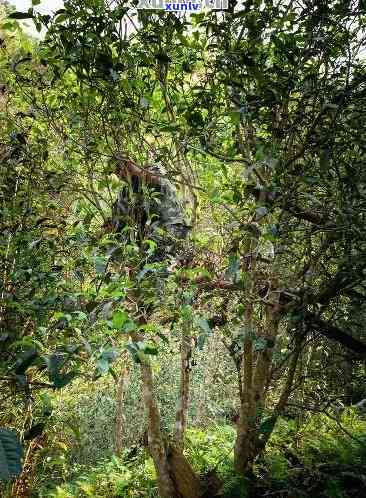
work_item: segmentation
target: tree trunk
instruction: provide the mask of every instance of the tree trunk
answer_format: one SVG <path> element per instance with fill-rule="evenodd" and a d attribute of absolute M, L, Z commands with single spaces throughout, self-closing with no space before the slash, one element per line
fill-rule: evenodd
<path fill-rule="evenodd" d="M 253 445 L 253 436 L 255 428 L 254 418 L 255 418 L 253 387 L 253 329 L 252 317 L 253 311 L 253 306 L 249 305 L 246 315 L 246 336 L 244 342 L 242 362 L 243 376 L 242 374 L 243 390 L 238 423 L 237 424 L 237 435 L 234 452 L 234 460 L 235 470 L 239 473 L 243 474 L 246 470 L 254 450 Z"/>
<path fill-rule="evenodd" d="M 175 485 L 177 496 L 184 498 L 200 498 L 202 495 L 202 487 L 198 476 L 196 475 L 191 466 L 179 448 L 170 447 L 168 451 L 168 459 L 170 467 L 172 479 Z"/>
<path fill-rule="evenodd" d="M 243 383 L 240 414 L 239 421 L 237 427 L 237 437 L 235 445 L 234 458 L 235 468 L 238 473 L 243 474 L 248 470 L 262 449 L 262 444 L 258 427 L 261 421 L 264 407 L 264 398 L 265 386 L 272 362 L 273 349 L 278 331 L 280 319 L 280 311 L 278 305 L 267 309 L 266 326 L 265 330 L 258 336 L 265 342 L 262 348 L 257 354 L 257 358 L 255 368 L 254 369 L 253 341 L 249 336 L 245 339 L 243 354 Z M 252 307 L 249 307 L 246 315 L 246 319 L 248 330 L 252 331 Z"/>
<path fill-rule="evenodd" d="M 153 377 L 151 367 L 147 359 L 143 359 L 141 365 L 144 402 L 148 413 L 148 438 L 149 450 L 154 462 L 157 475 L 159 494 L 160 498 L 200 498 L 202 495 L 201 485 L 198 477 L 181 451 L 173 446 L 169 447 L 166 442 L 160 428 L 160 415 L 153 391 Z"/>
<path fill-rule="evenodd" d="M 120 374 L 117 385 L 116 408 L 115 438 L 115 453 L 117 456 L 121 456 L 123 448 L 124 424 L 125 417 L 124 416 L 124 397 L 128 381 L 128 377 L 129 371 L 126 363 L 122 368 Z M 126 360 L 126 355 L 124 355 L 123 360 L 127 361 Z"/>
<path fill-rule="evenodd" d="M 158 481 L 159 494 L 161 498 L 180 498 L 176 491 L 174 483 L 171 477 L 165 443 L 160 427 L 160 415 L 158 407 L 156 403 L 153 388 L 153 377 L 151 367 L 148 361 L 144 360 L 141 364 L 141 369 L 144 401 L 148 414 L 148 441 L 150 453 L 153 459 L 157 475 Z"/>
<path fill-rule="evenodd" d="M 184 439 L 187 423 L 189 397 L 190 375 L 190 360 L 192 352 L 191 339 L 189 327 L 187 324 L 183 324 L 182 327 L 181 354 L 181 367 L 180 390 L 176 415 L 175 430 L 175 439 L 177 446 L 182 449 L 184 444 Z"/>

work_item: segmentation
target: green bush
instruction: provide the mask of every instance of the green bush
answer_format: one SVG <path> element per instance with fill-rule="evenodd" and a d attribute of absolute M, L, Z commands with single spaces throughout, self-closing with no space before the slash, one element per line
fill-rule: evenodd
<path fill-rule="evenodd" d="M 297 449 L 306 465 L 314 465 L 318 462 L 322 462 L 355 465 L 366 463 L 366 420 L 359 417 L 355 411 L 348 409 L 342 415 L 339 420 L 338 424 L 336 420 L 329 419 L 325 414 L 317 414 L 312 416 L 308 420 L 300 429 L 297 435 L 298 443 Z"/>
<path fill-rule="evenodd" d="M 136 498 L 140 497 L 149 498 L 157 498 L 157 491 L 155 479 L 155 470 L 151 459 L 146 457 L 144 452 L 140 451 L 137 456 L 133 461 L 124 461 L 115 457 L 105 461 L 96 467 L 91 469 L 87 467 L 83 467 L 79 468 L 79 475 L 71 482 L 57 487 L 53 489 L 48 488 L 41 490 L 37 497 L 42 498 L 85 498 L 89 497 L 100 498 Z"/>
<path fill-rule="evenodd" d="M 233 460 L 233 453 L 235 438 L 235 429 L 231 426 L 225 425 L 212 426 L 208 430 L 190 429 L 187 430 L 186 441 L 186 453 L 193 466 L 198 472 L 202 474 L 215 468 L 219 472 L 225 472 L 228 468 L 232 468 Z"/>

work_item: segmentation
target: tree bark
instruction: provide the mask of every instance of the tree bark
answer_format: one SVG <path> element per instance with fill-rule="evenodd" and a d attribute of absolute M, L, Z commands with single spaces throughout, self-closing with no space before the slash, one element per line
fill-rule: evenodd
<path fill-rule="evenodd" d="M 255 415 L 253 389 L 253 339 L 252 322 L 253 306 L 249 304 L 246 314 L 246 336 L 244 342 L 242 362 L 243 376 L 243 388 L 242 399 L 237 427 L 237 434 L 234 451 L 234 460 L 235 470 L 242 475 L 247 470 L 248 462 L 253 452 L 253 437 L 255 429 L 254 417 Z"/>
<path fill-rule="evenodd" d="M 248 336 L 244 344 L 243 359 L 243 388 L 241 400 L 241 405 L 239 421 L 237 427 L 237 437 L 235 445 L 234 458 L 235 469 L 238 473 L 243 474 L 248 470 L 261 450 L 262 445 L 258 429 L 260 424 L 264 407 L 264 398 L 265 386 L 272 362 L 273 349 L 278 332 L 280 319 L 280 311 L 278 305 L 267 309 L 266 325 L 265 330 L 259 336 L 264 342 L 263 348 L 257 354 L 256 366 L 254 368 L 253 340 Z M 247 326 L 250 331 L 252 327 L 252 318 L 253 310 L 249 307 L 247 315 Z"/>
<path fill-rule="evenodd" d="M 122 453 L 123 449 L 124 423 L 125 419 L 124 414 L 124 397 L 128 381 L 128 377 L 129 371 L 126 363 L 122 368 L 120 374 L 117 385 L 116 408 L 115 438 L 115 454 L 120 457 Z M 124 360 L 126 360 L 126 355 L 124 355 Z"/>
<path fill-rule="evenodd" d="M 187 425 L 187 421 L 189 400 L 190 374 L 190 360 L 192 352 L 191 338 L 188 324 L 183 324 L 182 327 L 181 350 L 181 367 L 180 390 L 176 415 L 175 430 L 175 439 L 177 446 L 182 449 L 184 444 L 184 438 Z"/>
<path fill-rule="evenodd" d="M 270 371 L 275 343 L 278 333 L 280 318 L 280 314 L 277 309 L 269 308 L 267 312 L 265 333 L 261 336 L 265 342 L 265 346 L 258 354 L 256 366 L 254 374 L 254 385 L 253 389 L 255 402 L 260 405 L 264 405 L 264 393 L 265 387 Z"/>
<path fill-rule="evenodd" d="M 160 415 L 158 407 L 156 403 L 153 388 L 153 377 L 151 367 L 148 361 L 144 359 L 141 364 L 141 368 L 143 392 L 144 401 L 148 414 L 148 441 L 150 453 L 153 459 L 157 475 L 158 481 L 159 494 L 161 498 L 180 498 L 176 491 L 175 486 L 170 474 L 170 471 L 164 438 L 160 428 Z"/>
<path fill-rule="evenodd" d="M 153 391 L 153 377 L 150 362 L 146 359 L 142 359 L 141 366 L 144 402 L 148 413 L 148 440 L 149 450 L 153 460 L 157 475 L 159 494 L 160 498 L 200 498 L 202 495 L 200 480 L 181 451 L 173 446 L 169 446 L 165 440 L 160 427 L 160 415 Z"/>

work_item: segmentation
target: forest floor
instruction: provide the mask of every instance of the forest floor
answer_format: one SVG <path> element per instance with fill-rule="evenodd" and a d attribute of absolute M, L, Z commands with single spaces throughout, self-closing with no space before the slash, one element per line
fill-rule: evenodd
<path fill-rule="evenodd" d="M 187 433 L 185 453 L 201 477 L 216 475 L 222 480 L 223 485 L 219 495 L 224 498 L 366 498 L 366 420 L 349 411 L 339 421 L 331 420 L 322 414 L 311 415 L 305 421 L 281 419 L 262 458 L 256 462 L 252 474 L 244 478 L 233 475 L 233 447 L 235 439 L 235 428 L 230 425 L 218 425 L 204 429 L 190 428 Z M 82 498 L 86 497 L 105 498 L 158 498 L 154 466 L 145 449 L 138 446 L 133 446 L 125 449 L 121 458 L 113 456 L 105 459 L 93 467 L 65 461 L 50 462 L 51 473 L 47 474 L 45 466 L 38 468 L 32 498 Z"/>

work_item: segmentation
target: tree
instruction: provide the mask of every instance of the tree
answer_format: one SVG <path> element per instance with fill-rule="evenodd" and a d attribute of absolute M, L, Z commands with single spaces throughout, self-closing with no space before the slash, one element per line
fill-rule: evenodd
<path fill-rule="evenodd" d="M 29 13 L 36 22 L 48 26 L 47 34 L 30 61 L 24 59 L 15 74 L 25 87 L 23 98 L 31 104 L 44 128 L 48 127 L 53 158 L 62 170 L 62 193 L 72 197 L 86 215 L 89 240 L 84 250 L 96 258 L 96 292 L 83 297 L 96 307 L 104 304 L 101 294 L 110 300 L 114 327 L 127 335 L 127 347 L 140 365 L 149 424 L 150 451 L 156 467 L 161 497 L 199 495 L 201 486 L 181 451 L 188 407 L 189 377 L 188 361 L 194 347 L 213 331 L 219 333 L 237 369 L 239 417 L 234 462 L 237 472 L 245 474 L 265 448 L 278 419 L 284 411 L 305 371 L 303 363 L 314 358 L 310 338 L 321 336 L 317 343 L 335 353 L 346 349 L 356 363 L 366 356 L 360 308 L 364 300 L 365 231 L 364 226 L 364 125 L 361 112 L 365 103 L 365 66 L 361 54 L 365 34 L 363 5 L 357 2 L 274 2 L 246 1 L 237 12 L 197 14 L 186 20 L 163 12 L 138 12 L 136 24 L 133 9 L 107 2 L 70 1 L 52 18 Z M 161 162 L 170 181 L 175 182 L 187 204 L 193 227 L 193 252 L 168 276 L 166 259 L 152 264 L 149 258 L 156 248 L 150 239 L 123 244 L 107 228 L 117 194 L 127 185 L 114 172 L 121 156 L 144 170 L 152 162 Z M 166 322 L 178 319 L 165 304 L 173 301 L 178 286 L 183 287 L 181 351 L 182 355 L 181 406 L 178 411 L 175 444 L 168 444 L 160 426 L 160 415 L 154 392 L 151 356 L 156 354 L 160 336 L 147 333 L 160 319 L 153 314 L 164 313 Z M 190 474 L 197 489 L 186 489 L 183 472 Z M 117 280 L 125 290 L 114 300 Z M 104 355 L 102 365 L 109 370 L 111 356 Z M 127 21 L 131 33 L 122 28 Z"/>

